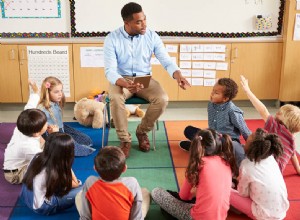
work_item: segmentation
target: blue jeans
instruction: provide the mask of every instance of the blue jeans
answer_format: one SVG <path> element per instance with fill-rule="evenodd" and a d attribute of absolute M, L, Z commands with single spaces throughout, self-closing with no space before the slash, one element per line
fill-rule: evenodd
<path fill-rule="evenodd" d="M 24 183 L 22 186 L 21 197 L 28 208 L 29 208 L 33 211 L 38 214 L 45 215 L 52 215 L 59 212 L 72 207 L 75 203 L 75 197 L 78 192 L 82 189 L 82 186 L 76 187 L 78 188 L 73 188 L 68 194 L 62 197 L 60 197 L 53 195 L 49 200 L 45 200 L 41 207 L 37 208 L 39 209 L 34 209 L 33 206 L 33 191 L 29 190 Z"/>

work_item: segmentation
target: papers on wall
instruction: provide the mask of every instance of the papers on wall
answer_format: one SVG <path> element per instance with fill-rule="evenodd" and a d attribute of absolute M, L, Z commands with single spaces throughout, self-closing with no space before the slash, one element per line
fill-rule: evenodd
<path fill-rule="evenodd" d="M 181 44 L 180 47 L 180 55 L 179 53 L 180 66 L 183 76 L 187 77 L 191 77 L 191 84 L 195 86 L 213 86 L 215 83 L 217 75 L 217 71 L 228 71 L 228 62 L 226 62 L 226 45 L 218 44 Z"/>
<path fill-rule="evenodd" d="M 300 10 L 300 0 L 297 0 L 296 9 L 296 10 Z"/>
<path fill-rule="evenodd" d="M 293 40 L 300 40 L 300 14 L 296 14 L 296 17 L 294 29 L 294 33 Z"/>
<path fill-rule="evenodd" d="M 218 63 L 220 62 L 216 63 L 216 70 L 224 70 L 224 71 L 228 70 L 228 63 Z"/>
<path fill-rule="evenodd" d="M 167 52 L 172 53 L 177 53 L 178 51 L 178 47 L 179 46 L 175 45 L 166 44 L 165 47 L 167 51 Z"/>
<path fill-rule="evenodd" d="M 190 83 L 194 86 L 203 86 L 203 78 L 192 78 L 192 83 Z"/>
<path fill-rule="evenodd" d="M 81 47 L 80 50 L 80 61 L 81 67 L 104 67 L 104 58 L 103 47 Z"/>
<path fill-rule="evenodd" d="M 191 77 L 191 70 L 189 69 L 182 69 L 181 72 L 182 76 L 187 77 Z"/>
<path fill-rule="evenodd" d="M 70 97 L 70 84 L 69 61 L 69 55 L 68 46 L 27 46 L 28 70 L 28 75 L 30 79 L 37 83 L 39 87 L 44 79 L 49 76 L 53 76 L 58 78 L 62 82 L 64 91 L 66 97 Z"/>
<path fill-rule="evenodd" d="M 190 61 L 180 61 L 180 68 L 184 68 L 182 69 L 187 68 L 191 68 L 191 66 L 192 66 Z"/>
<path fill-rule="evenodd" d="M 204 86 L 214 86 L 216 82 L 216 79 L 204 79 L 204 83 L 203 81 Z"/>

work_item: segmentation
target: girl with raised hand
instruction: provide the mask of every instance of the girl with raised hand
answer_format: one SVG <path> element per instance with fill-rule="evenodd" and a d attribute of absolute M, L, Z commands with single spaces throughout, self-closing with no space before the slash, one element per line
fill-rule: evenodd
<path fill-rule="evenodd" d="M 43 152 L 39 153 L 33 158 L 23 179 L 23 184 L 21 193 L 21 197 L 27 206 L 36 213 L 44 215 L 51 215 L 69 208 L 75 204 L 75 196 L 81 189 L 81 182 L 77 179 L 72 170 L 72 166 L 74 158 L 74 141 L 70 135 L 63 133 L 56 132 L 49 135 L 44 148 Z"/>
<path fill-rule="evenodd" d="M 65 96 L 63 90 L 63 84 L 58 78 L 50 76 L 44 79 L 41 86 L 40 97 L 38 108 L 42 110 L 46 114 L 48 123 L 50 125 L 57 125 L 60 132 L 64 132 L 72 136 L 75 142 L 75 156 L 86 156 L 94 152 L 96 150 L 91 147 L 93 143 L 90 137 L 82 133 L 63 123 L 62 118 L 62 112 L 65 102 Z"/>
<path fill-rule="evenodd" d="M 239 181 L 237 190 L 232 189 L 230 201 L 231 205 L 236 209 L 244 213 L 252 219 L 264 220 L 267 219 L 281 219 L 285 218 L 289 205 L 286 186 L 279 167 L 276 161 L 283 153 L 283 147 L 279 137 L 275 134 L 270 134 L 260 128 L 255 131 L 257 132 L 251 134 L 247 140 L 245 147 L 247 158 L 242 161 L 240 168 Z"/>
<path fill-rule="evenodd" d="M 153 200 L 165 211 L 174 217 L 182 220 L 189 219 L 209 219 L 220 220 L 226 219 L 229 208 L 229 203 L 232 180 L 232 176 L 237 175 L 238 169 L 235 161 L 231 138 L 227 135 L 221 135 L 211 128 L 206 130 L 200 130 L 196 135 L 192 141 L 190 151 L 190 156 L 187 168 L 185 174 L 185 179 L 178 196 L 174 192 L 170 194 L 169 192 L 161 188 L 155 188 L 151 193 Z M 186 201 L 196 198 L 195 204 Z"/>

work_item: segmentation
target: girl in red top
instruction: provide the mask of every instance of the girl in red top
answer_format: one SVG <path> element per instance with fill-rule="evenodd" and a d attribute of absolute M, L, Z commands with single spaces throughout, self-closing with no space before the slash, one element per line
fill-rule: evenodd
<path fill-rule="evenodd" d="M 238 170 L 235 161 L 231 139 L 228 135 L 221 135 L 211 128 L 206 130 L 200 130 L 195 137 L 192 142 L 190 150 L 190 156 L 188 166 L 185 174 L 186 178 L 183 185 L 180 190 L 179 194 L 169 192 L 161 188 L 155 188 L 151 193 L 153 200 L 165 211 L 174 217 L 182 220 L 189 219 L 209 219 L 220 220 L 226 219 L 229 208 L 229 201 L 233 175 L 237 175 Z M 196 202 L 195 204 L 188 202 L 188 201 L 196 197 Z"/>

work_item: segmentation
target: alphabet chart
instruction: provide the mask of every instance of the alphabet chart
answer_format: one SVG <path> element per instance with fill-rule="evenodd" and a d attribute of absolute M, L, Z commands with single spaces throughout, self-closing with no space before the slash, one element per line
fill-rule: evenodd
<path fill-rule="evenodd" d="M 63 89 L 66 97 L 70 97 L 70 84 L 69 61 L 69 55 L 68 46 L 27 46 L 28 70 L 28 75 L 30 79 L 36 82 L 39 87 L 44 79 L 49 76 L 53 76 L 57 78 L 61 81 L 63 85 Z"/>

